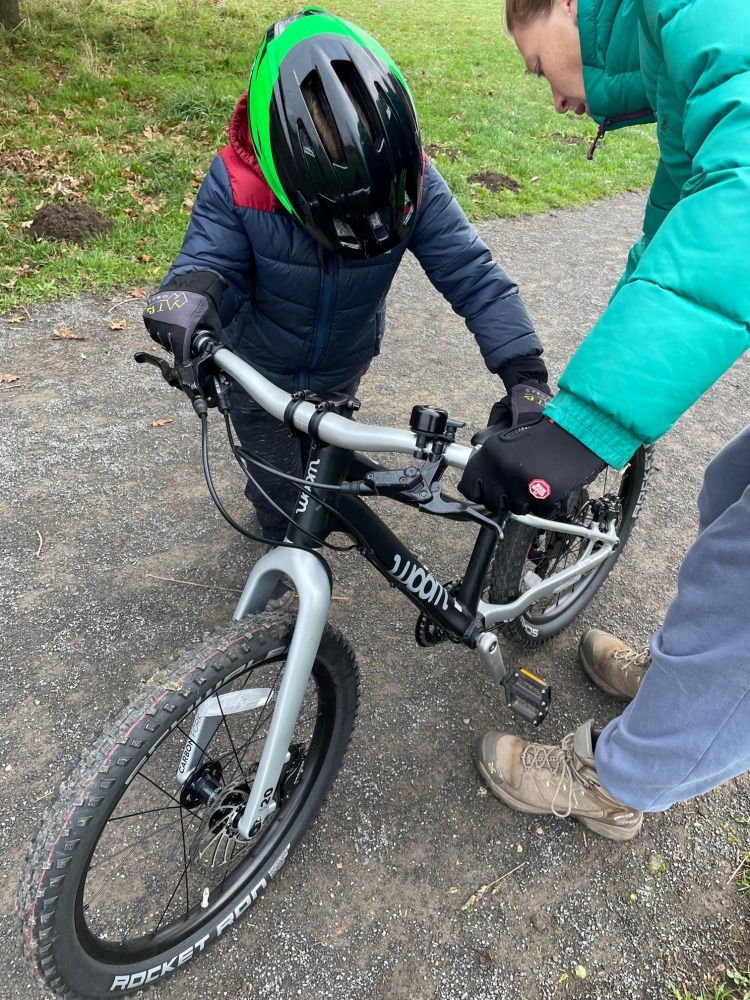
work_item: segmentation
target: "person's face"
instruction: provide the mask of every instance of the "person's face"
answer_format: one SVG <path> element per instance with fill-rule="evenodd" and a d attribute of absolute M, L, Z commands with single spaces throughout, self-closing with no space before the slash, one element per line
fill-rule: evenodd
<path fill-rule="evenodd" d="M 555 107 L 558 113 L 563 114 L 570 110 L 578 114 L 589 113 L 584 89 L 583 70 L 577 21 L 577 0 L 554 0 L 553 7 L 549 15 L 537 18 L 528 25 L 517 27 L 513 34 L 514 40 L 525 61 L 528 72 L 546 78 L 551 88 Z"/>

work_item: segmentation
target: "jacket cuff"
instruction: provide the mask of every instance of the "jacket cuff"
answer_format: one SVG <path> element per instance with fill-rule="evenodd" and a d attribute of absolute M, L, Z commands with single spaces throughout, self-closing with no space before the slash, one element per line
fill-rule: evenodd
<path fill-rule="evenodd" d="M 636 451 L 644 442 L 608 414 L 566 390 L 562 388 L 544 410 L 544 415 L 566 430 L 613 468 L 620 469 L 626 465 Z"/>

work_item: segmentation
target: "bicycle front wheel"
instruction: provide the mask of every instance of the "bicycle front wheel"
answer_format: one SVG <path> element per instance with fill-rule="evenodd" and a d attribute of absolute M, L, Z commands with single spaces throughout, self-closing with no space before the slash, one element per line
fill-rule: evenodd
<path fill-rule="evenodd" d="M 613 568 L 625 545 L 638 516 L 647 492 L 653 460 L 653 446 L 642 446 L 620 473 L 608 466 L 591 485 L 571 493 L 564 513 L 559 516 L 560 521 L 588 526 L 596 522 L 599 500 L 608 495 L 617 495 L 621 504 L 621 512 L 616 521 L 619 544 L 610 557 L 593 570 L 575 580 L 558 592 L 541 599 L 516 619 L 502 626 L 503 630 L 527 646 L 542 644 L 567 627 L 591 601 Z M 488 575 L 488 600 L 492 603 L 506 603 L 515 599 L 537 582 L 573 564 L 580 557 L 582 538 L 552 531 L 543 532 L 509 519 L 504 527 L 504 538 L 497 547 Z"/>
<path fill-rule="evenodd" d="M 148 987 L 197 957 L 243 915 L 279 872 L 321 805 L 337 771 L 350 738 L 358 702 L 358 669 L 351 649 L 339 633 L 327 626 L 316 657 L 285 765 L 274 795 L 278 807 L 257 835 L 249 841 L 238 836 L 237 823 L 250 792 L 271 719 L 293 629 L 292 619 L 266 619 L 241 632 L 237 624 L 215 637 L 196 654 L 158 680 L 145 697 L 121 711 L 66 783 L 44 818 L 29 855 L 18 894 L 24 949 L 43 985 L 66 998 L 123 995 Z M 177 782 L 177 770 L 188 747 L 195 710 L 208 699 L 221 708 L 215 732 L 186 784 Z M 242 690 L 247 707 L 224 715 L 223 696 Z"/>

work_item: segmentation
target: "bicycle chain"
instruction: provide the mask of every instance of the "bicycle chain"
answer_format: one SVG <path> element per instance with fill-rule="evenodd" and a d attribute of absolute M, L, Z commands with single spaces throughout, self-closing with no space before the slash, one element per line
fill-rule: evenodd
<path fill-rule="evenodd" d="M 415 639 L 418 645 L 425 647 L 435 646 L 447 640 L 459 644 L 459 639 L 446 632 L 442 627 L 423 611 L 418 617 L 415 628 Z M 444 588 L 451 596 L 455 596 L 458 592 L 462 583 L 462 579 L 444 583 Z"/>

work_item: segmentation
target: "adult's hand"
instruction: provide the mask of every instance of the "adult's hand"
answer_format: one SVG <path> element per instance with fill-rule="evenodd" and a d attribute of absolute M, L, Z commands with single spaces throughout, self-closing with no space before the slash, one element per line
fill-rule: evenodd
<path fill-rule="evenodd" d="M 491 435 L 468 462 L 458 488 L 469 500 L 480 503 L 496 514 L 506 510 L 519 514 L 530 513 L 547 517 L 554 514 L 559 505 L 572 490 L 590 482 L 605 468 L 606 463 L 573 436 L 543 415 L 531 422 Z"/>

